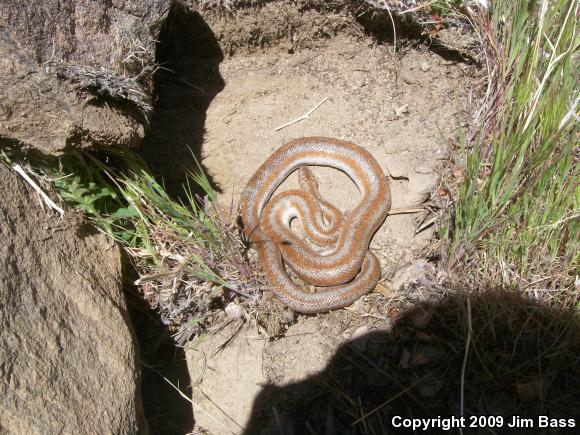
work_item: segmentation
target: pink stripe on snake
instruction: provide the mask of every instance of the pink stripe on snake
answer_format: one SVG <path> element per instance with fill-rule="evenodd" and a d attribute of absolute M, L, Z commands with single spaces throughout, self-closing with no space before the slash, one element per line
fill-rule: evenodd
<path fill-rule="evenodd" d="M 241 197 L 240 210 L 245 235 L 257 251 L 264 270 L 275 294 L 282 302 L 294 311 L 305 313 L 323 312 L 349 305 L 375 287 L 380 277 L 380 264 L 376 256 L 368 251 L 370 240 L 385 219 L 391 204 L 390 190 L 386 179 L 379 165 L 369 152 L 349 142 L 324 137 L 308 137 L 290 141 L 275 152 L 262 164 L 248 183 Z M 318 193 L 315 180 L 310 171 L 303 169 L 307 165 L 333 167 L 347 174 L 357 186 L 362 195 L 360 203 L 344 217 L 329 203 L 323 200 Z M 291 173 L 301 168 L 301 183 L 306 192 L 299 191 L 285 192 L 277 196 L 269 203 L 274 192 Z M 314 243 L 326 247 L 322 250 L 313 248 L 311 244 L 297 237 L 289 228 L 289 221 L 295 217 L 299 218 L 306 236 Z M 304 291 L 289 277 L 284 266 L 285 261 L 304 282 L 320 287 L 313 293 Z"/>

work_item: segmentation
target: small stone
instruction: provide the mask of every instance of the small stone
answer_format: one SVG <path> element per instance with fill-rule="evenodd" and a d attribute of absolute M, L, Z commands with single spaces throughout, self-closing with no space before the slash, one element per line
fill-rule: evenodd
<path fill-rule="evenodd" d="M 420 165 L 415 167 L 414 168 L 415 172 L 419 174 L 429 174 L 433 172 L 434 171 L 430 168 L 424 165 Z"/>
<path fill-rule="evenodd" d="M 404 105 L 404 106 L 394 109 L 396 117 L 400 117 L 404 114 L 409 114 L 408 105 Z"/>
<path fill-rule="evenodd" d="M 227 316 L 231 318 L 241 318 L 243 313 L 241 307 L 233 302 L 231 302 L 226 306 L 224 310 Z"/>
<path fill-rule="evenodd" d="M 421 63 L 420 67 L 421 71 L 426 72 L 430 69 L 430 65 L 426 62 L 422 62 L 424 63 Z"/>
<path fill-rule="evenodd" d="M 289 61 L 289 65 L 293 67 L 299 66 L 304 64 L 308 62 L 312 57 L 312 54 L 309 52 L 302 52 L 302 53 L 292 56 L 290 60 Z"/>
<path fill-rule="evenodd" d="M 410 71 L 406 71 L 406 72 L 401 73 L 400 77 L 406 84 L 410 84 L 410 85 L 418 83 L 419 81 L 415 74 L 416 73 L 414 73 Z"/>
<path fill-rule="evenodd" d="M 402 290 L 407 286 L 415 284 L 426 285 L 431 282 L 432 275 L 434 275 L 433 269 L 426 260 L 418 260 L 413 263 L 401 269 L 397 272 L 392 280 L 392 287 L 395 292 Z M 413 295 L 409 295 L 411 298 Z"/>

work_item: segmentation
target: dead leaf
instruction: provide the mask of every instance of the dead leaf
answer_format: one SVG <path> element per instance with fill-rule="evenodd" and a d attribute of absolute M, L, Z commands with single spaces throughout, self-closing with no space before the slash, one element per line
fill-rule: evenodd
<path fill-rule="evenodd" d="M 428 342 L 432 342 L 433 341 L 433 337 L 431 335 L 421 331 L 416 331 L 416 337 L 418 341 Z"/>
<path fill-rule="evenodd" d="M 420 308 L 410 316 L 410 320 L 414 327 L 421 329 L 425 328 L 431 320 L 433 315 L 433 309 L 434 308 L 430 307 L 426 309 Z"/>
<path fill-rule="evenodd" d="M 401 357 L 399 363 L 399 367 L 403 368 L 404 369 L 409 368 L 409 364 L 411 357 L 411 353 L 405 348 L 403 348 L 401 355 Z"/>
<path fill-rule="evenodd" d="M 395 322 L 402 318 L 404 315 L 404 311 L 394 306 L 391 306 L 386 308 L 386 315 L 391 321 Z"/>
<path fill-rule="evenodd" d="M 462 179 L 463 177 L 464 167 L 461 165 L 457 165 L 453 168 L 452 173 L 452 175 L 457 179 Z"/>
<path fill-rule="evenodd" d="M 438 188 L 436 192 L 436 196 L 442 197 L 447 196 L 449 195 L 449 191 L 445 188 Z"/>
<path fill-rule="evenodd" d="M 442 24 L 438 23 L 439 24 L 435 24 L 434 28 L 431 31 L 431 38 L 435 39 L 436 38 L 439 36 L 439 33 L 443 27 Z"/>
<path fill-rule="evenodd" d="M 429 363 L 429 359 L 427 355 L 425 353 L 421 352 L 414 352 L 411 357 L 410 364 L 413 366 L 418 366 L 425 365 Z"/>
<path fill-rule="evenodd" d="M 537 379 L 529 382 L 517 383 L 516 386 L 516 393 L 519 400 L 523 402 L 528 402 L 534 400 L 538 398 L 542 390 L 542 379 Z"/>
<path fill-rule="evenodd" d="M 389 298 L 394 297 L 395 293 L 392 287 L 389 285 L 385 283 L 384 284 L 378 283 L 375 288 L 376 291 Z"/>

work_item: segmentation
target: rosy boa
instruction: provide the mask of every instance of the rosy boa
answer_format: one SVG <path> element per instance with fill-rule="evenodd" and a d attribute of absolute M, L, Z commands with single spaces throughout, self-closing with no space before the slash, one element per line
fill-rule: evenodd
<path fill-rule="evenodd" d="M 276 296 L 293 311 L 304 313 L 314 313 L 328 311 L 349 305 L 375 287 L 382 274 L 378 258 L 368 251 L 370 240 L 385 219 L 391 205 L 391 196 L 388 183 L 379 165 L 369 152 L 354 144 L 336 139 L 320 137 L 307 137 L 290 141 L 273 153 L 260 167 L 249 181 L 242 195 L 240 209 L 244 235 L 258 252 L 259 259 Z M 357 186 L 362 195 L 360 203 L 345 216 L 319 195 L 315 177 L 306 165 L 325 166 L 336 168 L 348 175 Z M 298 168 L 302 190 L 285 191 L 271 199 L 274 192 L 287 177 Z M 306 283 L 319 287 L 312 293 L 302 290 L 289 276 L 284 266 L 284 262 Z M 295 217 L 299 218 L 304 233 L 311 243 L 297 237 L 290 228 L 290 221 Z M 323 248 L 314 250 L 312 243 Z"/>

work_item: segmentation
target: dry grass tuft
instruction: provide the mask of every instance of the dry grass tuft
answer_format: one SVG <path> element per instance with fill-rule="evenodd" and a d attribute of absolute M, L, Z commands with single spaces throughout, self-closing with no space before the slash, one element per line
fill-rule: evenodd
<path fill-rule="evenodd" d="M 261 295 L 261 282 L 245 255 L 245 248 L 239 238 L 235 219 L 238 215 L 232 207 L 227 213 L 218 206 L 213 189 L 202 171 L 188 174 L 186 189 L 188 201 L 184 203 L 173 199 L 148 171 L 144 162 L 131 150 L 109 150 L 94 154 L 76 150 L 61 159 L 56 165 L 54 161 L 35 160 L 31 165 L 51 180 L 64 202 L 82 212 L 102 231 L 112 237 L 124 247 L 139 277 L 136 284 L 143 298 L 159 313 L 160 319 L 173 333 L 175 341 L 180 345 L 233 321 L 247 320 L 253 315 L 259 323 L 261 311 L 256 308 Z"/>
<path fill-rule="evenodd" d="M 394 417 L 435 419 L 466 416 L 465 433 L 486 433 L 490 429 L 504 434 L 513 415 L 537 421 L 538 415 L 570 419 L 580 417 L 576 399 L 580 393 L 578 354 L 580 350 L 580 322 L 575 311 L 549 308 L 521 296 L 493 290 L 475 295 L 449 291 L 443 301 L 423 303 L 399 317 L 391 328 L 383 330 L 378 329 L 339 347 L 324 371 L 298 382 L 283 386 L 268 386 L 255 402 L 254 416 L 246 433 L 259 433 L 267 420 L 288 422 L 277 430 L 292 430 L 296 433 L 339 433 L 362 434 L 408 433 L 403 429 L 393 427 Z M 504 420 L 501 426 L 489 427 L 486 419 L 477 429 L 468 427 L 472 416 L 497 416 Z M 424 433 L 442 433 L 441 428 L 432 427 Z"/>
<path fill-rule="evenodd" d="M 479 114 L 480 128 L 470 137 L 462 138 L 465 161 L 464 178 L 456 205 L 450 264 L 458 268 L 472 288 L 482 284 L 519 289 L 544 302 L 568 305 L 578 303 L 578 292 L 574 286 L 579 264 L 580 194 L 577 181 L 580 175 L 577 152 L 578 82 L 574 66 L 574 57 L 578 47 L 578 3 L 569 0 L 532 2 L 518 0 L 497 2 L 493 11 L 473 16 L 475 28 L 485 43 L 489 81 L 485 101 Z"/>

